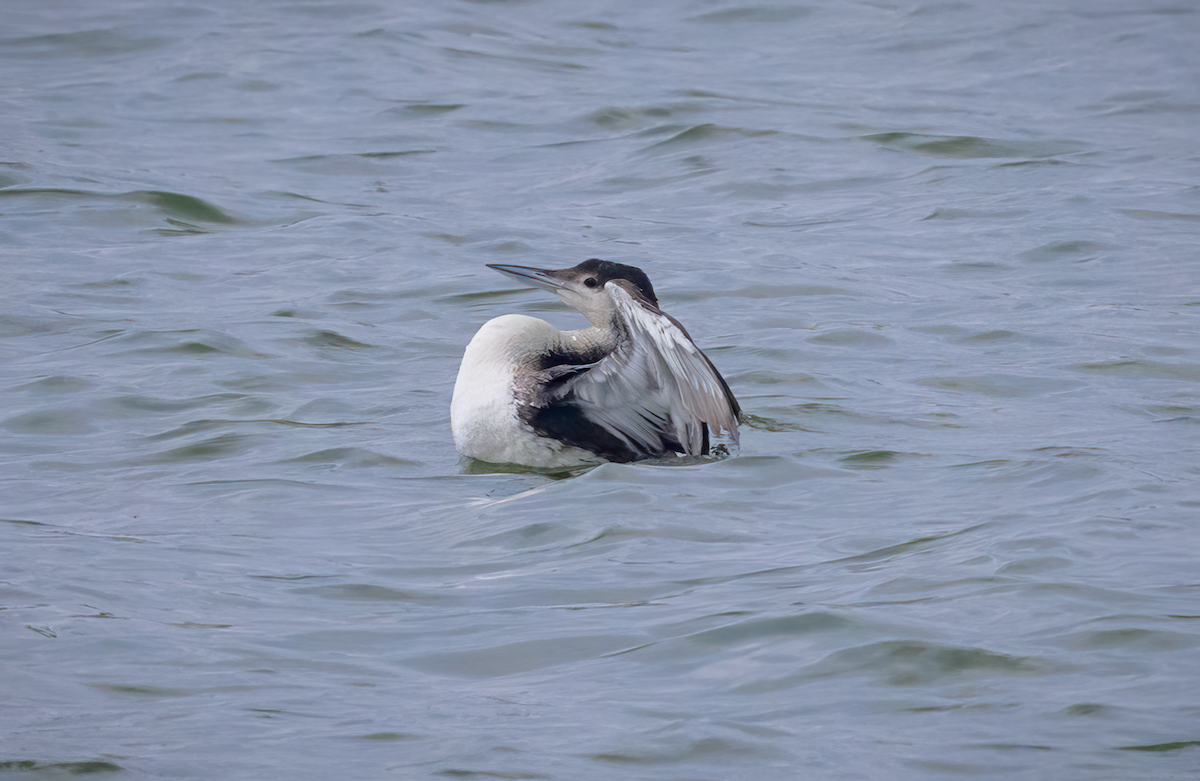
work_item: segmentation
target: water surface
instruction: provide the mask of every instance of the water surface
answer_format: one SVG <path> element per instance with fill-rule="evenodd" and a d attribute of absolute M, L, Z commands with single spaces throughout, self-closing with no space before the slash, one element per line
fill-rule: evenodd
<path fill-rule="evenodd" d="M 1200 15 L 1184 2 L 738 4 L 721 0 L 654 3 L 457 2 L 438 4 L 49 1 L 8 10 L 0 42 L 0 180 L 2 509 L 3 771 L 51 777 L 95 771 L 128 778 L 929 779 L 988 775 L 1027 779 L 1192 779 L 1200 766 L 1198 534 L 1200 156 L 1196 155 Z M 638 265 L 723 372 L 748 413 L 740 452 L 731 458 L 543 473 L 461 461 L 448 434 L 449 395 L 463 346 L 488 317 L 522 311 L 574 328 L 579 317 L 484 268 L 490 262 L 565 268 L 591 256 Z"/>

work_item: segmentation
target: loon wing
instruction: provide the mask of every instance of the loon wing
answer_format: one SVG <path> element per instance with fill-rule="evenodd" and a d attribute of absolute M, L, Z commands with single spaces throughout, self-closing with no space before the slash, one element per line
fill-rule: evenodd
<path fill-rule="evenodd" d="M 610 354 L 579 372 L 561 386 L 581 414 L 630 446 L 633 451 L 656 456 L 666 451 L 680 450 L 689 455 L 707 454 L 710 428 L 715 436 L 727 432 L 735 444 L 738 437 L 739 406 L 721 375 L 678 322 L 644 299 L 632 295 L 622 284 L 607 284 L 628 334 Z"/>

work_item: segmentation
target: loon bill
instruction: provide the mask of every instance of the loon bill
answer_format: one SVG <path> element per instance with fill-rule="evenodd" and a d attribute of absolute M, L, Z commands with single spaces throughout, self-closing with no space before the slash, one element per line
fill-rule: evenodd
<path fill-rule="evenodd" d="M 679 322 L 661 310 L 647 274 L 635 267 L 592 258 L 572 268 L 556 270 L 493 264 L 488 267 L 520 281 L 553 292 L 590 321 L 592 327 L 562 332 L 540 319 L 522 315 L 505 315 L 486 322 L 467 346 L 455 386 L 451 408 L 451 423 L 456 447 L 462 454 L 484 461 L 542 467 L 560 467 L 608 461 L 627 462 L 673 454 L 708 455 L 711 433 L 737 442 L 740 408 L 724 379 Z"/>

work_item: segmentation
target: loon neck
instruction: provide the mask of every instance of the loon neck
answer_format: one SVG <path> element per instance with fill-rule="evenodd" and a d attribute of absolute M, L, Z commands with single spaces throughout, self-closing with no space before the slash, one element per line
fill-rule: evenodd
<path fill-rule="evenodd" d="M 557 344 L 550 345 L 550 354 L 558 356 L 568 363 L 592 363 L 611 353 L 620 343 L 622 338 L 620 332 L 612 327 L 591 326 L 587 328 L 557 332 Z"/>

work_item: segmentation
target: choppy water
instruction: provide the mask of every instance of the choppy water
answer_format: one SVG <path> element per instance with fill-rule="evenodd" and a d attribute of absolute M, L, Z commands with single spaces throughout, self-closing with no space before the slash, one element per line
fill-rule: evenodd
<path fill-rule="evenodd" d="M 0 770 L 53 777 L 92 770 L 129 778 L 890 779 L 1194 779 L 1200 771 L 1200 457 L 1200 152 L 1200 14 L 1180 0 L 751 4 L 728 2 L 102 2 L 51 0 L 7 7 L 0 39 L 0 176 L 2 504 Z M 749 416 L 740 456 L 679 466 L 611 465 L 559 475 L 491 471 L 459 460 L 448 434 L 448 400 L 461 349 L 483 320 L 507 312 L 541 313 L 566 328 L 579 321 L 538 291 L 516 289 L 485 262 L 564 267 L 593 256 L 639 265 L 731 382 Z"/>

